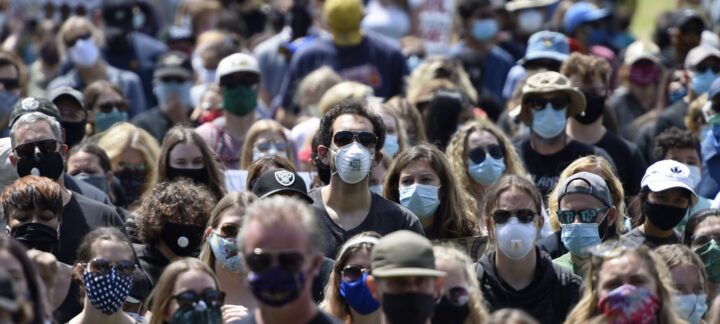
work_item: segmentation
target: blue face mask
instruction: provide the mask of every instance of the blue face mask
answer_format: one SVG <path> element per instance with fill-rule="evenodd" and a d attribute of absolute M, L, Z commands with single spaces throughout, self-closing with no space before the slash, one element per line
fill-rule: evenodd
<path fill-rule="evenodd" d="M 386 136 L 383 148 L 389 155 L 391 157 L 395 156 L 399 150 L 400 146 L 399 145 L 399 140 L 397 135 L 386 135 Z"/>
<path fill-rule="evenodd" d="M 108 129 L 115 124 L 121 122 L 127 122 L 128 118 L 127 112 L 123 111 L 119 111 L 115 106 L 111 112 L 107 113 L 103 112 L 99 112 L 95 114 L 95 124 L 96 132 L 102 132 Z"/>
<path fill-rule="evenodd" d="M 160 106 L 162 107 L 166 106 L 168 100 L 171 95 L 175 94 L 183 105 L 188 109 L 192 107 L 192 101 L 190 95 L 192 83 L 188 81 L 180 83 L 176 82 L 156 82 L 153 91 L 157 99 Z"/>
<path fill-rule="evenodd" d="M 494 38 L 498 32 L 499 29 L 497 21 L 494 19 L 477 19 L 472 22 L 472 37 L 476 40 L 480 42 L 486 42 Z"/>
<path fill-rule="evenodd" d="M 668 98 L 670 104 L 674 103 L 680 100 L 686 96 L 687 94 L 687 89 L 683 87 L 675 90 L 669 93 Z"/>
<path fill-rule="evenodd" d="M 362 278 L 352 282 L 347 282 L 341 281 L 339 289 L 340 295 L 345 299 L 349 306 L 361 315 L 366 315 L 372 313 L 377 310 L 380 306 L 379 302 L 373 298 L 365 282 L 368 273 L 363 273 Z"/>
<path fill-rule="evenodd" d="M 487 186 L 493 183 L 504 173 L 505 169 L 504 158 L 494 159 L 491 155 L 486 153 L 486 157 L 484 161 L 479 164 L 469 161 L 468 172 L 472 179 L 476 182 L 482 185 Z"/>
<path fill-rule="evenodd" d="M 691 88 L 694 93 L 699 96 L 709 91 L 710 86 L 714 80 L 718 77 L 718 74 L 713 73 L 711 69 L 707 69 L 705 73 L 699 74 L 694 74 L 692 78 L 691 84 Z"/>
<path fill-rule="evenodd" d="M 379 185 L 375 185 L 369 186 L 370 193 L 371 192 L 375 193 L 381 196 L 383 195 L 383 189 L 384 189 L 382 184 L 377 184 Z"/>
<path fill-rule="evenodd" d="M 419 218 L 424 218 L 432 216 L 438 208 L 440 201 L 438 196 L 439 186 L 426 185 L 417 183 L 407 186 L 399 186 L 399 197 L 400 203 L 411 211 Z"/>
<path fill-rule="evenodd" d="M 554 109 L 549 102 L 543 110 L 534 110 L 533 112 L 532 131 L 543 138 L 548 139 L 556 137 L 564 132 L 567 121 L 567 107 L 559 110 Z"/>
<path fill-rule="evenodd" d="M 686 320 L 691 324 L 697 324 L 702 318 L 702 317 L 708 308 L 706 301 L 707 296 L 704 294 L 684 294 L 682 295 L 676 295 L 675 309 L 679 317 Z"/>
<path fill-rule="evenodd" d="M 596 223 L 574 223 L 572 224 L 561 224 L 561 239 L 566 248 L 570 251 L 572 255 L 579 256 L 587 256 L 588 254 L 587 249 L 601 243 L 601 239 L 599 235 L 598 224 Z"/>

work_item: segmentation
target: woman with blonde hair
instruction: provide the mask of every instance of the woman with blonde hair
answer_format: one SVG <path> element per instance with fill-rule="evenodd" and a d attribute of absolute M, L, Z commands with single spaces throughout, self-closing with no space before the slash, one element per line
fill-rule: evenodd
<path fill-rule="evenodd" d="M 296 165 L 296 159 L 294 147 L 291 144 L 286 136 L 284 127 L 274 120 L 258 120 L 248 130 L 240 157 L 240 169 L 245 170 L 255 161 L 265 156 L 276 155 L 286 158 L 292 161 Z"/>
<path fill-rule="evenodd" d="M 488 316 L 485 306 L 485 302 L 480 290 L 472 260 L 466 253 L 451 245 L 440 245 L 432 247 L 435 258 L 436 269 L 448 273 L 444 280 L 442 297 L 436 305 L 432 319 L 433 323 L 484 323 Z"/>
<path fill-rule="evenodd" d="M 474 214 L 475 206 L 471 199 L 454 178 L 448 161 L 444 154 L 432 145 L 426 144 L 421 144 L 406 150 L 398 155 L 388 171 L 384 185 L 384 197 L 409 209 L 418 217 L 427 237 L 431 239 L 449 239 L 473 236 L 478 232 L 478 221 Z"/>
<path fill-rule="evenodd" d="M 668 266 L 671 276 L 672 282 L 676 292 L 675 308 L 678 316 L 692 324 L 705 323 L 701 320 L 708 309 L 708 303 L 707 294 L 708 290 L 705 270 L 701 259 L 687 246 L 680 244 L 672 244 L 658 247 L 654 251 Z"/>
<path fill-rule="evenodd" d="M 440 56 L 433 56 L 425 59 L 407 78 L 407 98 L 414 106 L 426 93 L 425 88 L 428 82 L 438 79 L 446 79 L 467 95 L 472 102 L 477 102 L 478 95 L 461 63 L 448 57 Z"/>
<path fill-rule="evenodd" d="M 107 154 L 110 159 L 113 173 L 125 189 L 127 206 L 131 206 L 136 200 L 152 187 L 156 181 L 157 173 L 157 165 L 160 149 L 156 139 L 146 131 L 129 123 L 124 122 L 117 124 L 102 134 L 97 143 Z"/>

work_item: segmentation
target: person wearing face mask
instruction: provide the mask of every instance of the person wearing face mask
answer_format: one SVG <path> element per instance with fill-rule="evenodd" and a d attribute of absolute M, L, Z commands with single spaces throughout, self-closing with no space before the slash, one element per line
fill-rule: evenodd
<path fill-rule="evenodd" d="M 511 30 L 511 38 L 500 43 L 500 46 L 507 50 L 516 59 L 522 58 L 523 53 L 526 52 L 529 37 L 537 32 L 542 30 L 546 26 L 546 22 L 550 20 L 551 16 L 550 6 L 552 6 L 558 1 L 552 0 L 528 0 L 526 1 L 512 1 L 504 3 L 504 7 L 509 17 L 510 23 L 513 28 Z"/>
<path fill-rule="evenodd" d="M 638 243 L 654 247 L 662 245 L 680 243 L 680 235 L 673 230 L 682 220 L 686 214 L 689 207 L 697 202 L 697 196 L 693 188 L 690 170 L 685 164 L 672 160 L 661 160 L 648 167 L 641 183 L 642 188 L 639 197 L 642 208 L 643 224 L 624 234 L 623 238 L 632 240 Z"/>
<path fill-rule="evenodd" d="M 676 68 L 681 69 L 689 51 L 700 44 L 702 32 L 708 28 L 704 18 L 701 13 L 695 10 L 688 8 L 676 10 L 671 17 L 671 24 L 668 30 L 670 38 L 670 46 L 663 53 L 663 61 L 667 68 Z"/>
<path fill-rule="evenodd" d="M 720 189 L 720 155 L 718 154 L 720 151 L 720 115 L 717 113 L 720 112 L 720 77 L 712 83 L 708 95 L 707 102 L 703 108 L 705 118 L 707 122 L 707 129 L 704 136 L 700 137 L 700 155 L 702 159 L 702 164 L 703 171 L 701 180 L 697 187 L 697 195 L 711 197 L 716 196 Z"/>
<path fill-rule="evenodd" d="M 24 66 L 19 58 L 13 54 L 8 52 L 0 51 L 0 78 L 2 86 L 0 89 L 0 116 L 4 116 L 0 120 L 0 135 L 4 136 L 8 135 L 10 119 L 7 117 L 13 109 L 16 103 L 21 97 L 25 95 L 26 85 L 22 82 L 21 75 L 24 69 Z"/>
<path fill-rule="evenodd" d="M 615 163 L 618 175 L 624 186 L 626 199 L 631 200 L 640 191 L 639 184 L 647 165 L 636 145 L 620 137 L 605 127 L 606 99 L 610 90 L 609 84 L 611 75 L 611 66 L 603 59 L 574 52 L 562 65 L 561 72 L 570 80 L 571 84 L 584 94 L 586 105 L 585 111 L 581 114 L 576 115 L 569 119 L 566 132 L 569 137 L 579 142 L 598 147 L 606 151 Z"/>
<path fill-rule="evenodd" d="M 60 123 L 64 130 L 65 139 L 65 143 L 71 148 L 80 143 L 85 137 L 87 120 L 87 110 L 84 105 L 84 98 L 82 93 L 72 88 L 66 86 L 62 86 L 54 89 L 48 93 L 48 99 L 56 105 L 60 113 Z"/>
<path fill-rule="evenodd" d="M 678 316 L 685 320 L 690 324 L 706 323 L 701 320 L 708 310 L 708 303 L 713 299 L 707 299 L 707 281 L 705 271 L 701 260 L 688 246 L 678 244 L 660 246 L 654 251 L 668 266 L 672 280 L 676 293 L 676 301 L 674 305 Z"/>
<path fill-rule="evenodd" d="M 381 152 L 385 138 L 385 127 L 380 117 L 369 109 L 367 101 L 361 100 L 346 100 L 336 105 L 325 114 L 320 122 L 317 147 L 319 160 L 330 167 L 330 181 L 328 185 L 311 191 L 309 195 L 314 200 L 313 208 L 320 222 L 320 231 L 323 238 L 322 249 L 325 256 L 334 257 L 339 246 L 353 235 L 366 231 L 375 231 L 381 234 L 385 234 L 401 229 L 408 229 L 422 234 L 423 230 L 417 217 L 405 208 L 370 192 L 368 187 L 369 177 L 373 167 L 378 164 L 383 157 Z"/>
<path fill-rule="evenodd" d="M 256 323 L 261 322 L 270 324 L 291 323 L 341 323 L 337 319 L 319 310 L 312 299 L 312 279 L 319 272 L 323 259 L 322 238 L 315 217 L 307 204 L 295 198 L 278 195 L 255 202 L 247 209 L 237 241 L 239 251 L 248 270 L 248 286 L 257 302 L 257 307 L 241 323 Z"/>
<path fill-rule="evenodd" d="M 186 179 L 180 179 L 175 181 L 159 183 L 145 196 L 135 213 L 143 216 L 136 219 L 139 237 L 143 244 L 133 244 L 140 266 L 147 275 L 152 288 L 157 282 L 163 269 L 171 262 L 184 257 L 197 256 L 200 249 L 206 224 L 216 200 L 204 186 L 198 186 Z"/>
<path fill-rule="evenodd" d="M 252 163 L 257 160 L 267 156 L 278 156 L 292 161 L 294 165 L 297 165 L 297 157 L 293 146 L 286 135 L 287 130 L 279 123 L 273 120 L 259 120 L 253 124 L 247 132 L 246 136 L 246 140 L 240 155 L 240 169 L 247 170 Z"/>
<path fill-rule="evenodd" d="M 482 93 L 486 92 L 498 99 L 502 98 L 502 89 L 509 71 L 515 63 L 511 55 L 496 44 L 496 37 L 499 30 L 498 18 L 490 0 L 464 0 L 457 8 L 462 21 L 462 40 L 450 49 L 450 56 L 460 61 L 466 70 L 472 75 L 477 69 L 474 65 L 479 63 L 483 77 L 479 80 L 472 80 L 477 92 Z"/>
<path fill-rule="evenodd" d="M 717 298 L 720 293 L 720 267 L 718 267 L 720 260 L 720 210 L 716 209 L 707 209 L 694 214 L 688 222 L 683 235 L 683 243 L 699 256 L 702 262 L 705 273 L 707 292 L 707 299 L 708 303 Z"/>
<path fill-rule="evenodd" d="M 158 102 L 158 106 L 137 115 L 132 119 L 132 123 L 139 127 L 144 129 L 154 136 L 161 143 L 169 129 L 175 125 L 187 124 L 193 106 L 190 97 L 190 90 L 193 84 L 192 80 L 193 76 L 189 58 L 183 52 L 171 51 L 159 58 L 153 77 L 153 91 Z"/>
<path fill-rule="evenodd" d="M 542 194 L 548 194 L 556 184 L 560 171 L 577 158 L 586 155 L 600 155 L 612 161 L 605 151 L 594 146 L 581 143 L 568 137 L 565 132 L 567 119 L 583 113 L 586 105 L 584 96 L 581 91 L 572 86 L 570 80 L 560 73 L 550 71 L 534 74 L 528 78 L 523 88 L 521 109 L 518 118 L 524 123 L 531 128 L 530 138 L 515 143 L 515 148 L 531 177 Z"/>
<path fill-rule="evenodd" d="M 371 273 L 365 280 L 373 298 L 379 302 L 381 311 L 380 324 L 398 324 L 402 323 L 415 324 L 430 323 L 436 302 L 441 295 L 446 272 L 437 270 L 432 245 L 429 240 L 418 234 L 405 230 L 400 230 L 382 237 L 374 247 L 371 254 Z"/>
<path fill-rule="evenodd" d="M 399 154 L 386 175 L 384 186 L 384 197 L 391 201 L 398 203 L 412 211 L 419 219 L 427 238 L 434 240 L 452 239 L 473 236 L 477 233 L 478 225 L 475 220 L 474 212 L 470 207 L 474 204 L 455 180 L 452 174 L 449 163 L 444 154 L 433 146 L 428 144 L 421 144 L 406 150 Z"/>
<path fill-rule="evenodd" d="M 110 159 L 103 149 L 94 143 L 84 142 L 72 148 L 68 154 L 67 173 L 74 178 L 85 182 L 93 186 L 108 195 L 111 201 L 122 218 L 126 220 L 126 226 L 128 219 L 128 211 L 121 206 L 127 206 L 124 189 L 117 178 L 115 177 L 111 168 L 111 163 Z M 128 236 L 132 239 L 135 237 L 132 233 L 128 232 Z"/>
<path fill-rule="evenodd" d="M 609 18 L 612 13 L 608 8 L 601 9 L 591 2 L 580 1 L 570 6 L 564 13 L 562 25 L 565 34 L 568 35 L 570 46 L 575 49 L 577 49 L 582 53 L 589 53 L 592 47 L 603 47 L 607 50 L 611 50 L 606 47 L 610 45 L 611 39 L 606 26 L 609 22 Z"/>
<path fill-rule="evenodd" d="M 437 270 L 445 271 L 447 275 L 444 279 L 442 296 L 434 308 L 432 319 L 432 324 L 456 323 L 460 324 L 487 323 L 488 315 L 485 304 L 475 273 L 471 258 L 457 247 L 450 245 L 435 245 L 433 251 Z"/>

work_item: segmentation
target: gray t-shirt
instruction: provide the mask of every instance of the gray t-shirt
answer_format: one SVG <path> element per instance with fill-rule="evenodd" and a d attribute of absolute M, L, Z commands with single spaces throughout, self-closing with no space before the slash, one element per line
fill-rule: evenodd
<path fill-rule="evenodd" d="M 646 245 L 650 248 L 655 248 L 662 245 L 665 245 L 681 243 L 680 236 L 675 230 L 672 235 L 666 238 L 661 238 L 648 236 L 641 231 L 638 226 L 622 236 L 624 238 L 626 238 Z"/>

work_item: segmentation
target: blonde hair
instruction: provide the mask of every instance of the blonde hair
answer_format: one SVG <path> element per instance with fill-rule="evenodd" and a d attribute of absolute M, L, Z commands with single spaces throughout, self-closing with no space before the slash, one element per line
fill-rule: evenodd
<path fill-rule="evenodd" d="M 658 246 L 654 251 L 665 263 L 668 267 L 669 271 L 676 267 L 684 265 L 691 265 L 698 269 L 698 275 L 702 284 L 704 292 L 707 293 L 708 289 L 706 279 L 706 273 L 704 265 L 700 257 L 687 246 L 682 244 L 671 244 L 667 245 Z"/>
<path fill-rule="evenodd" d="M 624 220 L 627 214 L 624 198 L 624 190 L 621 182 L 615 174 L 611 165 L 606 159 L 600 156 L 593 155 L 589 155 L 577 159 L 565 168 L 561 173 L 558 180 L 558 184 L 562 183 L 567 178 L 579 172 L 589 172 L 600 176 L 606 183 L 611 193 L 613 200 L 613 204 L 617 211 L 614 227 L 615 231 L 615 239 L 625 232 Z M 562 188 L 555 186 L 548 197 L 548 215 L 551 227 L 555 231 L 559 231 L 561 228 L 557 215 L 557 211 L 559 208 L 559 203 L 558 199 Z"/>
<path fill-rule="evenodd" d="M 318 104 L 320 115 L 324 115 L 338 103 L 346 99 L 366 99 L 374 95 L 373 89 L 366 85 L 352 81 L 343 81 L 329 88 L 322 96 Z"/>
<path fill-rule="evenodd" d="M 112 161 L 118 158 L 128 149 L 136 149 L 142 156 L 147 170 L 141 195 L 151 189 L 157 178 L 157 163 L 160 153 L 160 147 L 156 139 L 146 131 L 127 122 L 122 122 L 116 124 L 106 131 L 98 140 L 97 145 L 105 151 L 110 159 Z"/>
<path fill-rule="evenodd" d="M 245 170 L 253 163 L 253 147 L 261 133 L 268 131 L 279 134 L 287 144 L 287 152 L 289 160 L 295 163 L 295 153 L 292 142 L 286 137 L 285 130 L 281 124 L 273 120 L 258 120 L 248 129 L 240 156 L 240 169 Z"/>
<path fill-rule="evenodd" d="M 174 287 L 180 275 L 186 272 L 193 271 L 200 271 L 205 273 L 210 276 L 215 284 L 215 289 L 219 288 L 218 280 L 210 268 L 204 263 L 198 259 L 194 258 L 184 258 L 171 263 L 167 266 L 162 273 L 150 295 L 147 300 L 152 301 L 149 310 L 152 315 L 148 324 L 160 324 L 164 323 L 164 316 L 172 298 Z"/>
<path fill-rule="evenodd" d="M 224 213 L 232 208 L 242 208 L 244 212 L 249 205 L 256 201 L 258 199 L 252 192 L 246 191 L 244 192 L 232 192 L 223 197 L 217 204 L 211 213 L 207 226 L 214 230 L 218 228 L 222 219 Z M 207 237 L 204 237 L 199 259 L 209 267 L 214 270 L 215 268 L 215 257 L 210 245 L 207 241 Z"/>
<path fill-rule="evenodd" d="M 334 70 L 327 66 L 323 66 L 310 73 L 301 80 L 298 84 L 294 102 L 300 107 L 301 111 L 309 113 L 308 107 L 312 105 L 319 105 L 320 102 L 323 96 L 329 89 L 342 82 L 342 79 Z M 313 116 L 317 118 L 322 116 Z"/>
<path fill-rule="evenodd" d="M 98 28 L 87 18 L 80 16 L 71 16 L 63 23 L 58 32 L 57 37 L 57 41 L 58 51 L 62 54 L 66 54 L 68 50 L 65 37 L 72 28 L 82 28 L 88 31 L 98 48 L 103 48 L 105 41 L 102 31 Z"/>
<path fill-rule="evenodd" d="M 701 96 L 698 97 L 690 103 L 687 114 L 684 118 L 684 122 L 688 130 L 697 136 L 700 136 L 700 133 L 703 126 L 707 124 L 702 111 L 703 106 L 708 102 L 708 97 L 707 92 Z"/>
<path fill-rule="evenodd" d="M 432 56 L 425 59 L 407 78 L 407 97 L 410 102 L 415 104 L 419 98 L 426 94 L 423 90 L 425 86 L 429 81 L 437 79 L 447 79 L 470 98 L 472 102 L 476 103 L 478 99 L 478 95 L 461 63 L 453 59 L 442 56 Z"/>
<path fill-rule="evenodd" d="M 435 257 L 436 268 L 439 263 L 450 263 L 461 268 L 465 281 L 469 287 L 469 299 L 468 304 L 470 312 L 464 323 L 466 324 L 479 323 L 484 323 L 488 316 L 485 306 L 485 301 L 481 292 L 479 283 L 476 276 L 476 272 L 473 266 L 473 262 L 467 254 L 453 245 L 445 244 L 441 244 L 433 247 L 433 253 Z"/>

